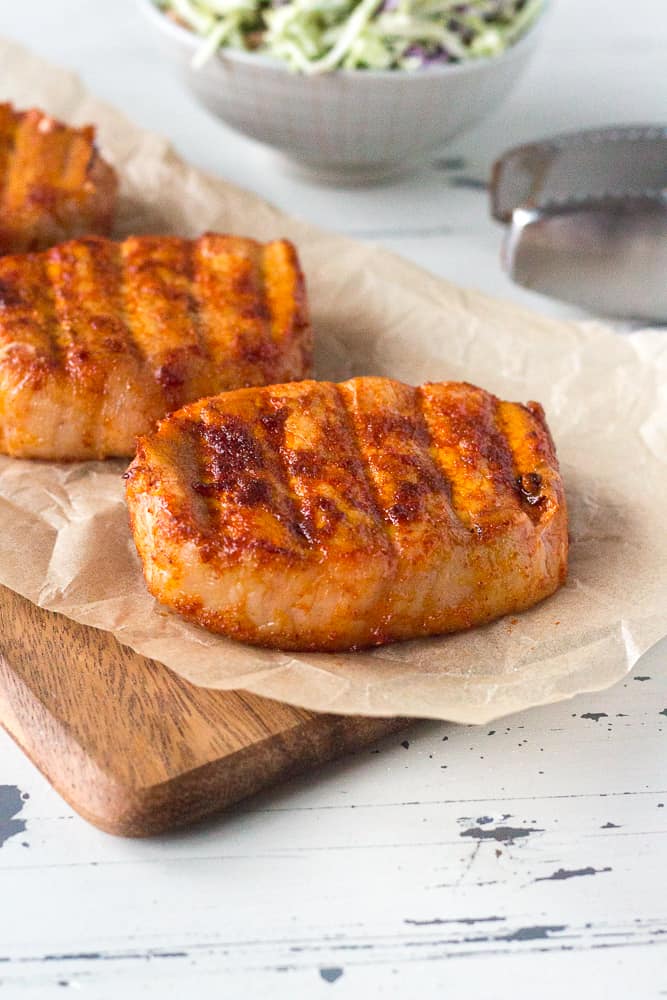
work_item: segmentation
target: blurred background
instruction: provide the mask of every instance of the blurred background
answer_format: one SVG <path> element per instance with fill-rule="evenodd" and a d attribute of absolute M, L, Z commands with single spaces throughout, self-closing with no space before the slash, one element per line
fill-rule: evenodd
<path fill-rule="evenodd" d="M 317 184 L 290 173 L 272 151 L 233 132 L 198 106 L 160 56 L 155 35 L 134 0 L 92 4 L 89 0 L 24 0 L 0 5 L 0 34 L 11 36 L 52 61 L 75 69 L 93 92 L 120 107 L 140 125 L 168 136 L 180 153 L 196 165 L 254 191 L 288 211 L 323 226 L 380 243 L 451 280 L 520 301 L 556 315 L 580 315 L 580 310 L 514 286 L 499 267 L 502 227 L 490 220 L 485 185 L 493 159 L 512 145 L 568 130 L 608 124 L 658 122 L 667 118 L 667 4 L 662 0 L 553 0 L 536 54 L 508 100 L 482 124 L 454 140 L 415 175 L 374 186 L 347 189 Z"/>

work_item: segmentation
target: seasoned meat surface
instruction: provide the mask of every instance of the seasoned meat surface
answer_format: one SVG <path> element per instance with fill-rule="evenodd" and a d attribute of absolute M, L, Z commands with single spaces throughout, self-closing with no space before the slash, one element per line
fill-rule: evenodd
<path fill-rule="evenodd" d="M 0 103 L 0 254 L 40 250 L 66 239 L 90 233 L 109 234 L 114 218 L 118 183 L 115 170 L 100 157 L 95 144 L 95 130 L 93 126 L 74 128 L 57 121 L 39 110 L 17 111 L 8 103 Z"/>
<path fill-rule="evenodd" d="M 207 234 L 193 241 L 172 237 L 133 237 L 119 243 L 99 237 L 67 242 L 42 253 L 0 257 L 0 451 L 20 457 L 68 460 L 134 455 L 136 436 L 150 431 L 159 418 L 193 400 L 228 389 L 301 378 L 310 374 L 311 344 L 303 279 L 294 247 L 283 240 L 264 245 L 237 237 Z"/>
<path fill-rule="evenodd" d="M 566 577 L 568 539 L 566 504 L 554 448 L 540 405 L 507 403 L 467 383 L 427 384 L 417 389 L 386 378 L 365 377 L 338 384 L 311 381 L 230 392 L 189 405 L 160 422 L 156 432 L 141 439 L 135 459 L 127 473 L 127 496 L 133 533 L 150 592 L 164 604 L 209 629 L 246 642 L 295 650 L 342 650 L 464 629 L 529 607 L 554 592 Z"/>

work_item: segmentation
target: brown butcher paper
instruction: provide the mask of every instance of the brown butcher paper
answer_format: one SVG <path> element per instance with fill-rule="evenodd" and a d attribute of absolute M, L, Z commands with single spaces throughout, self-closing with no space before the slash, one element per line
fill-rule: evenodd
<path fill-rule="evenodd" d="M 164 140 L 130 125 L 121 115 L 89 96 L 72 75 L 50 67 L 13 44 L 0 41 L 0 92 L 22 108 L 35 104 L 73 123 L 96 122 L 104 154 L 122 175 L 121 205 L 117 236 L 151 231 L 192 236 L 209 229 L 266 239 L 288 237 L 297 244 L 307 278 L 316 342 L 316 375 L 337 381 L 360 374 L 388 375 L 411 383 L 452 379 L 472 381 L 506 399 L 542 402 L 558 449 L 571 513 L 571 562 L 568 582 L 554 597 L 520 615 L 454 635 L 345 654 L 294 654 L 252 648 L 209 634 L 160 607 L 147 592 L 129 529 L 119 462 L 60 464 L 0 458 L 0 582 L 45 608 L 114 634 L 120 642 L 156 659 L 198 686 L 241 688 L 311 709 L 348 714 L 421 716 L 480 723 L 511 712 L 609 686 L 625 675 L 642 653 L 667 633 L 667 535 L 663 510 L 667 489 L 667 336 L 654 330 L 620 336 L 598 324 L 554 321 L 447 283 L 380 249 L 329 234 L 280 213 L 255 196 L 203 174 L 179 160 Z"/>

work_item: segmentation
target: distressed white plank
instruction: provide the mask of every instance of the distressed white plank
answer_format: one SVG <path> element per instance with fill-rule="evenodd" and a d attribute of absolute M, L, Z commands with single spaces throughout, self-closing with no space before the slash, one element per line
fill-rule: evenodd
<path fill-rule="evenodd" d="M 337 990 L 367 989 L 367 983 L 398 985 L 393 968 L 442 983 L 434 968 L 467 958 L 475 967 L 524 961 L 525 976 L 545 953 L 587 955 L 609 987 L 620 988 L 616 968 L 628 962 L 625 951 L 660 951 L 667 940 L 667 916 L 660 885 L 667 855 L 663 704 L 667 691 L 659 655 L 652 656 L 637 675 L 611 691 L 528 713 L 484 729 L 421 723 L 407 734 L 408 748 L 395 737 L 350 761 L 323 769 L 317 782 L 305 778 L 252 801 L 223 819 L 181 835 L 142 843 L 109 838 L 69 815 L 16 754 L 14 774 L 33 790 L 20 815 L 27 818 L 26 832 L 9 839 L 0 854 L 2 897 L 16 901 L 0 922 L 2 982 L 47 990 L 54 977 L 116 990 L 123 982 L 188 981 L 205 991 L 222 972 L 233 983 L 271 982 L 279 997 L 309 982 L 313 990 L 334 984 L 318 978 L 320 969 L 344 969 Z M 641 960 L 645 982 L 658 988 L 660 963 Z M 62 907 L 74 887 L 79 906 Z M 142 962 L 150 964 L 151 974 L 135 971 Z"/>

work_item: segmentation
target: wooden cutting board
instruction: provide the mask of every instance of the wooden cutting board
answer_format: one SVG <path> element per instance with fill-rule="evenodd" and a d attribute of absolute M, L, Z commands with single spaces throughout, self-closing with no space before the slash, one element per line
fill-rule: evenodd
<path fill-rule="evenodd" d="M 191 686 L 166 668 L 119 645 L 112 636 L 41 609 L 6 588 L 0 587 L 0 722 L 73 809 L 93 823 L 111 833 L 129 836 L 152 835 L 206 817 L 265 787 L 405 727 L 407 720 L 346 717 L 311 713 L 247 693 L 211 691 Z"/>

